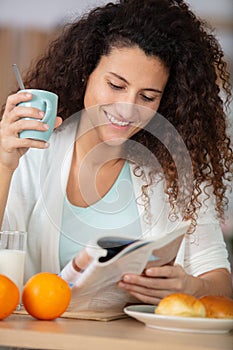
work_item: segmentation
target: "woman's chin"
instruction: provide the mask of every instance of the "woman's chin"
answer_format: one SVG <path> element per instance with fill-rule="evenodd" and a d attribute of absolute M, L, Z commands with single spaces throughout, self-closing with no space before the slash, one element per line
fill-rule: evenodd
<path fill-rule="evenodd" d="M 119 147 L 121 146 L 126 142 L 127 138 L 111 137 L 113 138 L 106 138 L 104 141 L 105 144 L 112 147 L 116 147 L 119 146 Z"/>

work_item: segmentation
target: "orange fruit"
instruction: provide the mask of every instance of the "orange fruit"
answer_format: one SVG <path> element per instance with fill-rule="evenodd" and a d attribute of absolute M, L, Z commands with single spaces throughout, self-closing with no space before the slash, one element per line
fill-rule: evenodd
<path fill-rule="evenodd" d="M 26 283 L 23 290 L 22 299 L 25 308 L 28 313 L 32 316 L 38 319 L 43 320 L 52 320 L 60 316 L 64 313 L 68 306 L 70 302 L 71 298 L 71 289 L 67 282 L 57 275 L 49 272 L 41 272 L 31 277 Z"/>
<path fill-rule="evenodd" d="M 0 320 L 1 320 L 9 316 L 16 308 L 19 303 L 20 295 L 19 289 L 18 288 L 14 282 L 6 276 L 1 274 L 0 275 Z"/>

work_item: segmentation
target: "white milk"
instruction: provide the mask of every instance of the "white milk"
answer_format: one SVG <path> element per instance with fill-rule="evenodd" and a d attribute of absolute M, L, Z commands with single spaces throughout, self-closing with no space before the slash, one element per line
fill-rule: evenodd
<path fill-rule="evenodd" d="M 0 274 L 4 274 L 5 275 L 13 281 L 17 285 L 20 290 L 21 293 L 23 288 L 24 269 L 24 265 L 26 252 L 25 251 L 6 249 L 0 249 Z"/>

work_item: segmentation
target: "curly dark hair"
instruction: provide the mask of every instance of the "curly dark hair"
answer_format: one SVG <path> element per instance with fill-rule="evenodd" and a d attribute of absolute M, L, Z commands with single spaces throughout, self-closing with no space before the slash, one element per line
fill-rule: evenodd
<path fill-rule="evenodd" d="M 208 198 L 208 187 L 212 187 L 216 200 L 216 211 L 219 218 L 223 218 L 228 201 L 226 196 L 227 182 L 232 179 L 233 152 L 230 146 L 230 140 L 227 134 L 227 119 L 225 107 L 229 103 L 231 96 L 231 85 L 223 52 L 210 27 L 203 21 L 196 17 L 183 0 L 121 0 L 95 9 L 84 15 L 73 23 L 66 24 L 58 38 L 52 42 L 47 52 L 28 73 L 25 83 L 26 87 L 51 90 L 59 95 L 59 109 L 58 114 L 64 119 L 84 108 L 84 95 L 87 82 L 90 75 L 97 65 L 102 55 L 108 55 L 113 47 L 130 47 L 137 46 L 144 51 L 146 55 L 160 58 L 170 72 L 169 79 L 162 98 L 158 112 L 172 124 L 185 143 L 191 159 L 193 176 L 192 191 L 190 199 L 183 207 L 184 217 L 191 219 L 192 227 L 196 224 L 198 209 L 201 205 L 200 195 L 206 192 L 206 198 Z M 156 127 L 156 117 L 150 122 L 149 129 L 140 131 L 131 138 L 137 143 L 146 147 L 153 153 L 163 169 L 167 185 L 165 189 L 173 209 L 176 207 L 178 195 L 178 174 L 175 163 L 182 160 L 183 155 L 176 152 L 176 159 L 168 152 L 166 147 L 148 131 Z M 165 127 L 162 131 L 171 150 L 174 140 L 169 135 L 169 130 Z M 149 206 L 148 188 L 144 185 L 143 190 L 146 206 Z M 157 170 L 151 166 L 150 179 L 152 183 Z M 144 176 L 137 165 L 134 172 L 139 176 Z M 225 101 L 220 96 L 220 91 L 224 91 Z"/>

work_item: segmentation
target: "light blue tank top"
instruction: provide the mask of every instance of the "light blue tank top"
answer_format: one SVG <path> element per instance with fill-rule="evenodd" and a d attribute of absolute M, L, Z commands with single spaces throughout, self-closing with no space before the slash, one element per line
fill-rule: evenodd
<path fill-rule="evenodd" d="M 84 247 L 91 241 L 103 236 L 114 236 L 136 238 L 140 237 L 141 233 L 141 229 L 139 216 L 131 178 L 129 163 L 126 161 L 115 183 L 106 195 L 98 202 L 86 208 L 74 206 L 68 200 L 67 196 L 65 196 L 64 204 L 59 248 L 60 262 L 61 269 Z"/>

